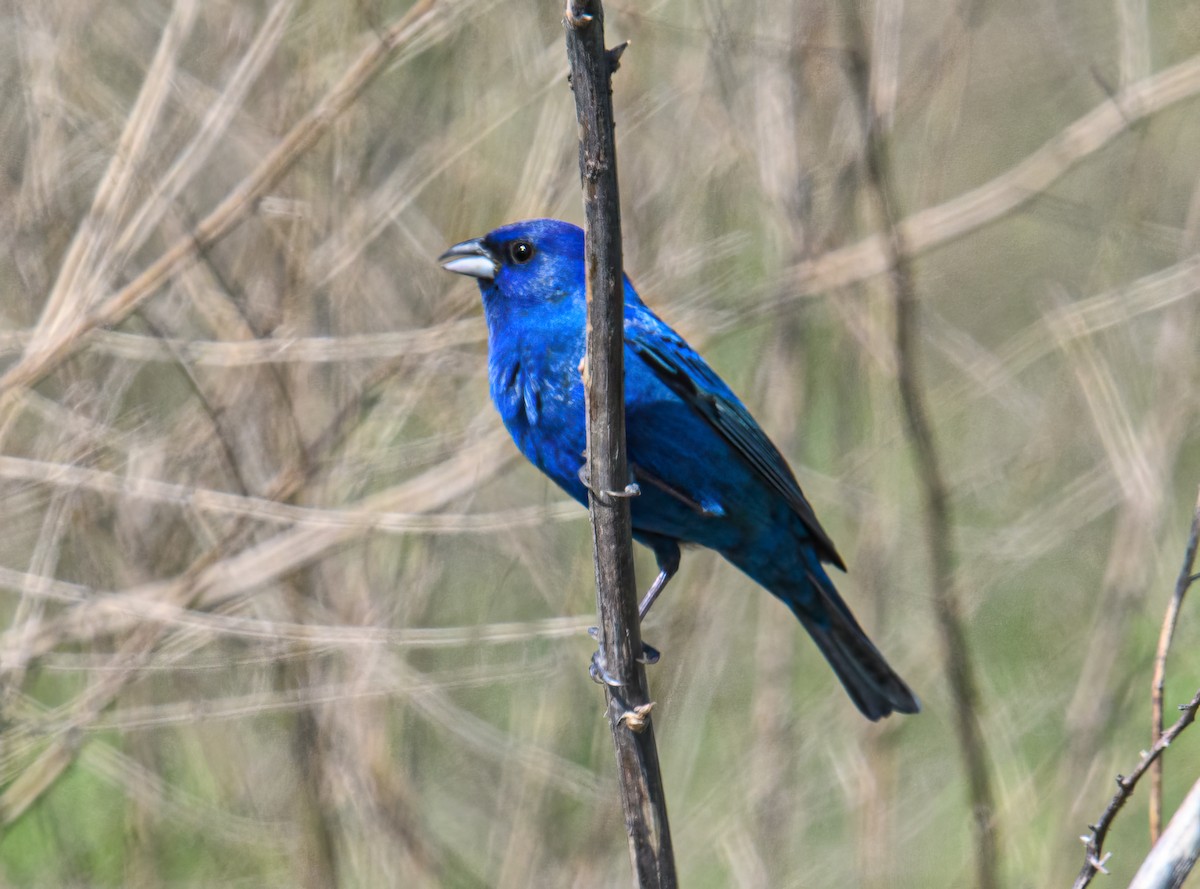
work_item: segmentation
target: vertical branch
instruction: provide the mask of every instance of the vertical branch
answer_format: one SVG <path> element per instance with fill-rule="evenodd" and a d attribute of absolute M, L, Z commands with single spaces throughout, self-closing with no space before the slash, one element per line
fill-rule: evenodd
<path fill-rule="evenodd" d="M 630 506 L 625 493 L 630 480 L 625 449 L 623 341 L 624 311 L 622 261 L 611 76 L 624 46 L 605 50 L 601 0 L 568 0 L 565 16 L 566 42 L 580 134 L 579 160 L 586 222 L 587 328 L 584 373 L 587 411 L 587 463 L 590 513 L 594 538 L 600 647 L 597 666 L 606 684 L 607 707 L 617 756 L 619 785 L 636 883 L 638 887 L 675 887 L 676 877 L 665 800 L 650 713 L 651 705 L 644 669 L 638 660 L 642 651 L 632 552 Z"/>
<path fill-rule="evenodd" d="M 961 598 L 956 580 L 952 522 L 948 492 L 923 393 L 917 378 L 914 333 L 917 302 L 910 268 L 898 230 L 893 225 L 887 239 L 896 317 L 897 380 L 910 443 L 913 449 L 922 492 L 926 543 L 932 568 L 934 605 L 955 712 L 956 733 L 967 778 L 976 842 L 976 876 L 978 889 L 994 889 L 999 885 L 996 810 L 984 740 L 976 717 L 979 707 L 979 693 L 962 616 Z M 896 217 L 888 213 L 889 226 Z"/>
<path fill-rule="evenodd" d="M 996 889 L 999 885 L 999 861 L 995 802 L 986 747 L 977 717 L 979 694 L 962 615 L 961 598 L 957 583 L 954 530 L 948 489 L 923 390 L 918 379 L 916 329 L 918 299 L 890 171 L 885 121 L 872 99 L 868 45 L 855 3 L 849 1 L 850 78 L 864 111 L 865 157 L 868 184 L 884 230 L 882 240 L 894 304 L 897 383 L 923 501 L 923 522 L 932 578 L 932 590 L 939 633 L 953 703 L 957 741 L 967 779 L 976 849 L 976 886 L 980 889 Z"/>
<path fill-rule="evenodd" d="M 1171 644 L 1179 612 L 1184 596 L 1193 579 L 1192 572 L 1200 542 L 1200 490 L 1198 495 L 1182 566 L 1161 629 L 1157 648 L 1151 693 L 1152 703 L 1152 745 L 1160 741 L 1163 731 L 1163 698 L 1167 655 Z M 1152 765 L 1149 813 L 1150 839 L 1152 844 L 1158 841 L 1161 830 L 1162 808 L 1162 763 L 1160 759 Z"/>

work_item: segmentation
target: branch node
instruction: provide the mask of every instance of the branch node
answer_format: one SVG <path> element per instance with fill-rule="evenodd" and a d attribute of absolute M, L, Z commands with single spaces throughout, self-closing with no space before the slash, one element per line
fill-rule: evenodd
<path fill-rule="evenodd" d="M 639 734 L 645 731 L 648 726 L 648 718 L 656 702 L 648 702 L 648 703 L 636 706 L 631 710 L 626 711 L 618 718 L 618 722 L 624 725 L 632 731 Z"/>
<path fill-rule="evenodd" d="M 564 16 L 565 23 L 573 29 L 580 29 L 591 23 L 595 19 L 594 15 L 583 11 L 587 4 L 586 0 L 578 4 L 579 8 L 576 12 L 576 0 L 567 0 Z"/>
<path fill-rule="evenodd" d="M 606 51 L 606 58 L 609 66 L 610 74 L 619 70 L 620 64 L 619 60 L 630 44 L 630 41 L 625 41 Z"/>

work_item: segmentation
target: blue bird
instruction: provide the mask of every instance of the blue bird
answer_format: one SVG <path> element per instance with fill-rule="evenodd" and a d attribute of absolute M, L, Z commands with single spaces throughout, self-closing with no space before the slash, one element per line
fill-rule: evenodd
<path fill-rule="evenodd" d="M 640 605 L 642 617 L 679 567 L 681 543 L 712 548 L 785 603 L 807 630 L 860 711 L 872 721 L 894 712 L 917 713 L 919 701 L 863 632 L 821 564 L 846 568 L 784 459 L 734 393 L 684 340 L 644 304 L 626 277 L 624 287 L 627 451 L 631 472 L 642 493 L 630 501 L 634 538 L 654 552 L 660 572 Z M 516 222 L 450 248 L 438 259 L 446 270 L 478 279 L 489 333 L 489 391 L 504 423 L 522 454 L 581 504 L 588 503 L 583 473 L 586 432 L 581 362 L 585 351 L 586 295 L 583 230 L 552 218 Z"/>

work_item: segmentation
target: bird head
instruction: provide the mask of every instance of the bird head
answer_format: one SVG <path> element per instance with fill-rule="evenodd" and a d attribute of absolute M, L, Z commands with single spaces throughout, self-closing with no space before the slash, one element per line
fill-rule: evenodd
<path fill-rule="evenodd" d="M 457 243 L 437 258 L 445 270 L 477 278 L 488 311 L 508 312 L 567 300 L 583 304 L 585 289 L 584 254 L 584 233 L 579 227 L 553 219 L 535 219 L 510 224 L 499 228 L 483 237 Z"/>

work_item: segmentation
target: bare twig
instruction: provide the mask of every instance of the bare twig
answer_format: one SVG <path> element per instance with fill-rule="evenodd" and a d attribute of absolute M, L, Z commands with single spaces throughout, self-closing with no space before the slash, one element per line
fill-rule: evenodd
<path fill-rule="evenodd" d="M 1094 825 L 1089 825 L 1092 835 L 1080 837 L 1085 846 L 1085 862 L 1073 885 L 1073 889 L 1085 889 L 1097 872 L 1101 872 L 1108 856 L 1102 856 L 1103 843 L 1115 817 L 1132 794 L 1139 780 L 1166 749 L 1195 719 L 1200 706 L 1200 690 L 1189 703 L 1181 707 L 1182 714 L 1176 723 L 1162 735 L 1149 752 L 1145 753 L 1137 766 L 1129 776 L 1118 775 L 1116 779 L 1119 788 L 1101 817 Z"/>
<path fill-rule="evenodd" d="M 354 334 L 339 336 L 293 337 L 276 333 L 269 339 L 211 340 L 153 337 L 134 333 L 102 330 L 94 332 L 88 340 L 92 352 L 130 360 L 164 362 L 184 360 L 193 365 L 225 368 L 254 366 L 277 363 L 325 363 L 419 357 L 459 346 L 476 344 L 484 339 L 476 319 L 465 321 L 446 321 L 418 330 Z M 0 354 L 23 349 L 32 341 L 33 333 L 28 331 L 0 332 Z"/>
<path fill-rule="evenodd" d="M 1157 743 L 1162 735 L 1163 696 L 1165 677 L 1166 661 L 1183 599 L 1193 579 L 1192 574 L 1200 538 L 1200 491 L 1198 491 L 1197 500 L 1184 557 L 1172 597 L 1163 620 L 1156 654 L 1151 693 L 1152 699 L 1152 742 Z M 1162 762 L 1158 761 L 1152 766 L 1149 815 L 1150 839 L 1152 844 L 1157 842 L 1161 831 L 1162 809 Z"/>
<path fill-rule="evenodd" d="M 962 615 L 961 597 L 956 578 L 954 531 L 948 488 L 917 367 L 917 297 L 907 245 L 889 166 L 889 155 L 884 117 L 872 102 L 866 37 L 853 4 L 847 4 L 852 10 L 847 19 L 851 32 L 850 78 L 864 110 L 865 158 L 868 181 L 884 230 L 882 238 L 895 310 L 895 350 L 897 383 L 922 494 L 926 543 L 931 567 L 935 614 L 952 696 L 959 749 L 966 775 L 976 844 L 976 885 L 981 889 L 996 889 L 1000 882 L 995 800 L 985 742 L 978 722 L 979 694 Z"/>
<path fill-rule="evenodd" d="M 998 849 L 995 801 L 985 745 L 978 721 L 979 693 L 962 614 L 961 596 L 956 578 L 953 524 L 947 486 L 922 387 L 917 379 L 916 330 L 917 299 L 910 266 L 897 230 L 893 228 L 891 245 L 894 261 L 891 279 L 895 304 L 897 379 L 909 440 L 913 449 L 922 490 L 926 542 L 933 571 L 933 598 L 954 707 L 959 747 L 967 775 L 977 848 L 976 875 L 979 889 L 994 889 L 998 884 Z"/>
<path fill-rule="evenodd" d="M 399 534 L 417 533 L 430 534 L 494 533 L 498 530 L 553 522 L 578 520 L 581 516 L 574 501 L 563 500 L 554 503 L 489 512 L 462 513 L 378 512 L 330 507 L 305 507 L 270 499 L 108 472 L 98 469 L 64 463 L 29 460 L 0 454 L 0 479 L 13 479 L 45 485 L 66 491 L 84 489 L 122 499 L 174 505 L 189 512 L 218 516 L 250 518 L 263 523 L 302 526 L 353 526 L 379 532 Z"/>
<path fill-rule="evenodd" d="M 611 76 L 624 45 L 609 50 L 604 46 L 603 9 L 600 0 L 568 0 L 565 14 L 566 40 L 580 135 L 579 159 L 586 221 L 587 333 L 584 375 L 587 406 L 587 460 L 590 483 L 589 501 L 595 550 L 601 676 L 605 676 L 608 711 L 618 763 L 618 777 L 636 884 L 640 887 L 675 887 L 676 877 L 668 819 L 652 723 L 647 680 L 639 658 L 642 651 L 632 552 L 629 499 L 611 494 L 625 490 L 629 478 L 625 447 L 624 390 L 624 308 L 622 259 Z"/>

